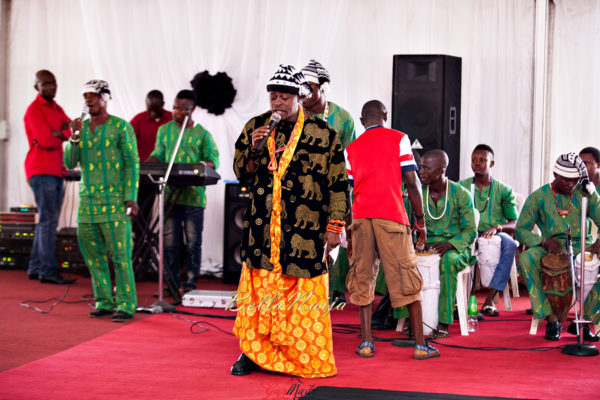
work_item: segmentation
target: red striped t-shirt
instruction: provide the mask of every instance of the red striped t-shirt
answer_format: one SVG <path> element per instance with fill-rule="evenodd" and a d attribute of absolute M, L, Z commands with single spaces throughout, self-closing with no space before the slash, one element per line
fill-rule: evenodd
<path fill-rule="evenodd" d="M 354 178 L 354 201 L 352 207 L 353 218 L 382 218 L 398 222 L 405 225 L 410 225 L 403 201 L 402 184 L 402 173 L 410 171 L 416 171 L 417 167 L 412 154 L 411 144 L 407 135 L 399 131 L 378 126 L 369 128 L 346 148 L 348 167 L 348 175 Z"/>

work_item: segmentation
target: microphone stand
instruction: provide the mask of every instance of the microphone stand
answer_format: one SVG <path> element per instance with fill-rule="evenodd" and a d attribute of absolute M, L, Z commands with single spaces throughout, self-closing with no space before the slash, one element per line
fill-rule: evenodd
<path fill-rule="evenodd" d="M 190 109 L 188 109 L 177 140 L 174 148 L 164 177 L 160 177 L 157 181 L 150 177 L 150 178 L 153 183 L 158 185 L 159 197 L 159 263 L 158 270 L 159 274 L 158 279 L 158 296 L 159 300 L 152 304 L 151 309 L 153 309 L 157 312 L 171 312 L 175 310 L 174 306 L 164 301 L 163 296 L 163 281 L 164 259 L 164 191 L 170 175 L 179 147 L 190 116 Z"/>
<path fill-rule="evenodd" d="M 599 356 L 599 351 L 593 344 L 583 344 L 583 329 L 579 329 L 579 324 L 586 324 L 592 322 L 585 319 L 584 312 L 585 262 L 585 245 L 586 231 L 587 197 L 583 196 L 582 198 L 581 213 L 581 251 L 579 255 L 581 263 L 580 266 L 579 283 L 580 287 L 579 306 L 579 313 L 577 313 L 577 309 L 575 309 L 575 320 L 573 321 L 576 325 L 577 335 L 577 344 L 567 344 L 562 350 L 563 354 L 579 356 Z M 570 260 L 572 276 L 574 277 L 574 271 L 571 251 Z M 570 235 L 570 228 L 569 230 L 569 237 Z"/>

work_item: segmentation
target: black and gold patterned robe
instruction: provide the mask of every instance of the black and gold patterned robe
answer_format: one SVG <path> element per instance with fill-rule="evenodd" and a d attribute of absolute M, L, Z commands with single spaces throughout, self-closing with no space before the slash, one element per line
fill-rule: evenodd
<path fill-rule="evenodd" d="M 341 143 L 335 131 L 325 122 L 317 118 L 306 116 L 304 127 L 293 157 L 282 179 L 281 252 L 280 264 L 285 275 L 304 278 L 312 278 L 328 271 L 323 261 L 323 239 L 329 219 L 344 219 L 349 210 L 348 203 L 349 190 L 346 166 Z M 270 262 L 271 244 L 269 231 L 272 207 L 273 173 L 268 170 L 269 154 L 266 145 L 258 155 L 251 152 L 251 136 L 254 129 L 266 125 L 271 115 L 270 111 L 248 120 L 235 145 L 234 170 L 239 181 L 250 183 L 250 204 L 245 214 L 241 256 L 247 267 L 274 270 Z M 287 144 L 294 124 L 282 120 L 277 127 L 275 141 L 277 150 Z M 257 165 L 254 172 L 248 172 L 247 167 L 249 157 L 253 157 Z"/>

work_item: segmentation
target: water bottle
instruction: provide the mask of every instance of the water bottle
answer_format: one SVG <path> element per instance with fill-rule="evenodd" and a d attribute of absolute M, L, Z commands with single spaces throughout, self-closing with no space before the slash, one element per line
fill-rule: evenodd
<path fill-rule="evenodd" d="M 479 328 L 478 323 L 478 309 L 476 297 L 472 295 L 469 300 L 468 311 L 468 332 L 477 332 Z"/>

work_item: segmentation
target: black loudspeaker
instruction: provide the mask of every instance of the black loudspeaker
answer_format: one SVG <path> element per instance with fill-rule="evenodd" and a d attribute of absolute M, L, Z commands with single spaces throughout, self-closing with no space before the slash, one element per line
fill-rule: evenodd
<path fill-rule="evenodd" d="M 235 183 L 227 183 L 225 187 L 225 205 L 224 238 L 223 271 L 223 282 L 228 283 L 239 283 L 242 266 L 242 262 L 240 254 L 243 230 L 244 215 L 249 201 L 250 194 L 248 186 Z"/>
<path fill-rule="evenodd" d="M 447 177 L 458 182 L 460 165 L 460 125 L 461 95 L 461 58 L 444 55 L 394 55 L 393 71 L 392 128 L 406 133 L 413 144 L 413 149 L 423 155 L 426 151 L 434 149 L 442 149 L 447 153 L 450 161 L 447 171 Z"/>

